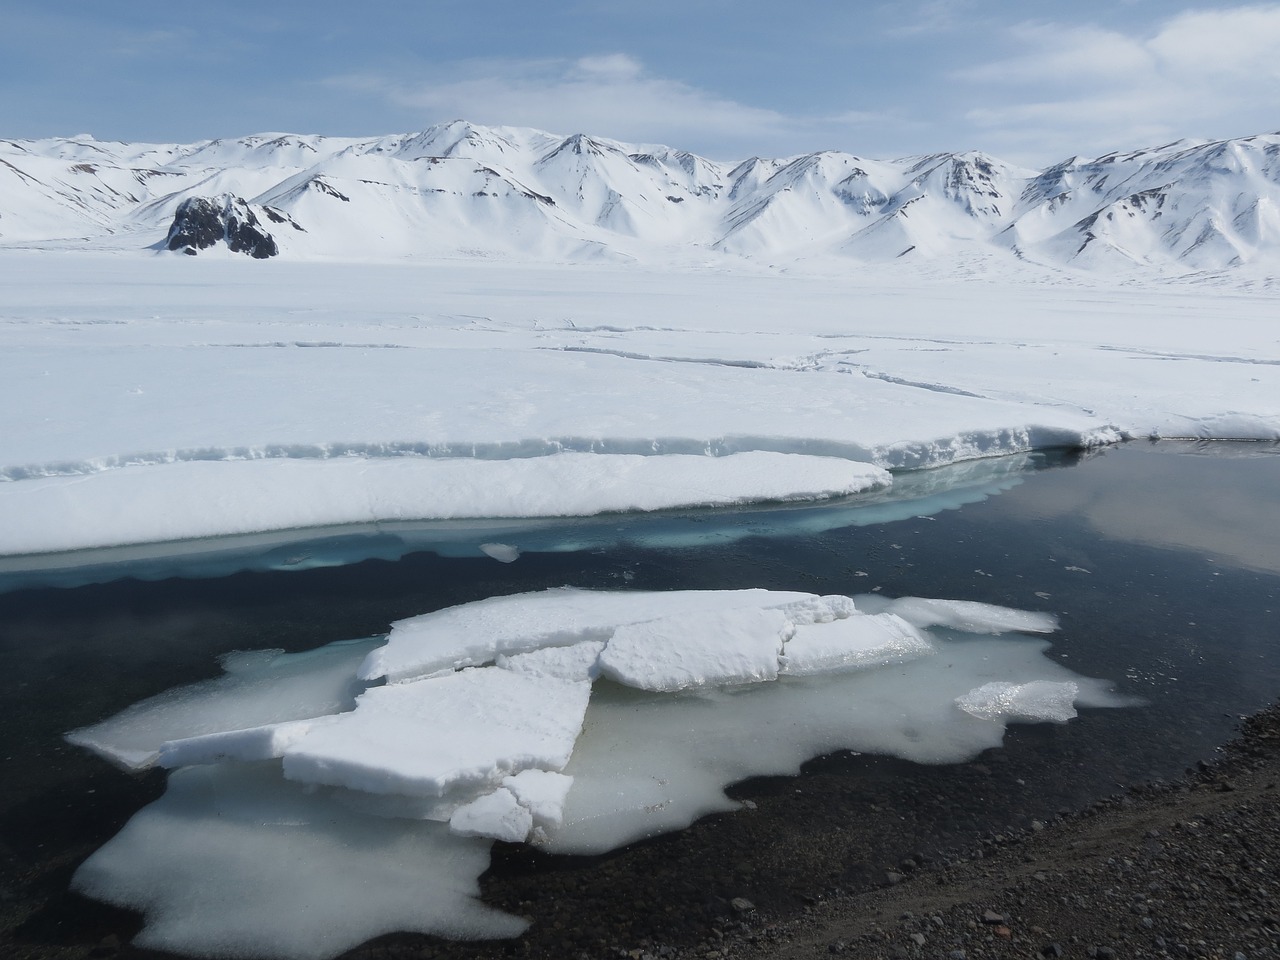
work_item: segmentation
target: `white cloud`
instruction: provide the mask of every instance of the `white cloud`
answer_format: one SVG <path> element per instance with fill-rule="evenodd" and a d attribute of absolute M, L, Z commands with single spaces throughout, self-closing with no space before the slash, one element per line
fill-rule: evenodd
<path fill-rule="evenodd" d="M 752 106 L 684 82 L 651 74 L 640 61 L 626 53 L 609 53 L 573 59 L 515 60 L 467 60 L 434 67 L 430 79 L 392 78 L 369 74 L 331 78 L 329 85 L 378 96 L 428 122 L 459 117 L 483 124 L 529 126 L 561 134 L 583 132 L 638 143 L 665 143 L 727 160 L 753 153 L 794 153 L 827 147 L 849 138 L 849 131 L 868 124 L 893 122 L 889 117 L 871 112 L 850 112 L 835 116 L 790 116 L 771 109 Z"/>
<path fill-rule="evenodd" d="M 894 19 L 899 24 L 885 29 L 886 35 L 892 37 L 908 37 L 924 34 L 947 33 L 964 27 L 974 11 L 976 0 L 922 0 L 912 7 L 898 0 L 891 7 Z"/>
<path fill-rule="evenodd" d="M 957 71 L 954 78 L 974 88 L 976 105 L 964 114 L 995 151 L 1034 151 L 1039 161 L 1074 154 L 1147 146 L 1153 142 L 1187 136 L 1222 137 L 1264 132 L 1280 127 L 1280 4 L 1262 4 L 1225 9 L 1188 11 L 1166 19 L 1141 35 L 1087 26 L 1046 23 L 1021 24 L 1009 29 L 1008 38 L 1023 49 L 1017 55 Z"/>

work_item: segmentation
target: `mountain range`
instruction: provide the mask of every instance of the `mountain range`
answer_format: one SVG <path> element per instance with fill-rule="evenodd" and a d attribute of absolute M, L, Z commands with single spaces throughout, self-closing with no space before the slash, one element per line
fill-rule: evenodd
<path fill-rule="evenodd" d="M 0 247 L 220 250 L 258 257 L 370 259 L 472 256 L 553 259 L 735 256 L 776 262 L 824 255 L 874 262 L 904 257 L 943 259 L 979 250 L 1058 267 L 1091 270 L 1219 271 L 1250 263 L 1280 263 L 1280 133 L 1218 141 L 1183 141 L 1090 159 L 1074 157 L 1040 171 L 1023 169 L 977 151 L 877 160 L 831 151 L 722 163 L 672 148 L 453 121 L 417 133 L 362 139 L 276 134 L 175 145 L 105 142 L 86 136 L 37 140 L 0 140 Z"/>

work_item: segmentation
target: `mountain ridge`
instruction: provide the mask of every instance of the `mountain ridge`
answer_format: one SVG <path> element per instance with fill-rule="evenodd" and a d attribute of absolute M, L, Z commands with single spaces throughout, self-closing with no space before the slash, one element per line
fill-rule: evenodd
<path fill-rule="evenodd" d="M 269 240 L 252 248 L 297 258 L 409 258 L 464 254 L 541 259 L 639 259 L 681 251 L 768 259 L 834 256 L 867 263 L 907 257 L 941 259 L 977 250 L 1062 268 L 1086 270 L 1220 271 L 1251 263 L 1280 263 L 1280 133 L 1216 141 L 1185 140 L 1093 158 L 1072 157 L 1038 171 L 1023 169 L 977 150 L 878 160 L 834 150 L 723 163 L 667 146 L 628 143 L 580 133 L 564 137 L 529 127 L 487 127 L 456 120 L 411 133 L 362 138 L 276 133 L 182 144 L 137 144 L 78 137 L 0 141 L 0 247 L 88 244 L 126 249 L 166 248 L 182 204 L 202 199 L 208 210 L 276 212 L 261 225 Z"/>

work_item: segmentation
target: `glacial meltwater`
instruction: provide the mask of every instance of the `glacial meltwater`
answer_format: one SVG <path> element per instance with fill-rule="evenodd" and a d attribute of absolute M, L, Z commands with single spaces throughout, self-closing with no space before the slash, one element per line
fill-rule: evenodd
<path fill-rule="evenodd" d="M 392 622 L 469 601 L 564 586 L 621 591 L 726 590 L 748 588 L 873 598 L 921 597 L 971 601 L 1057 616 L 1045 656 L 1066 673 L 1108 681 L 1123 706 L 1081 709 L 1066 723 L 1015 724 L 997 746 L 965 762 L 931 766 L 846 749 L 811 759 L 798 777 L 754 777 L 728 787 L 729 798 L 748 804 L 606 855 L 568 857 L 517 844 L 497 844 L 478 893 L 494 913 L 531 921 L 524 938 L 545 955 L 572 955 L 618 938 L 675 944 L 695 941 L 736 896 L 781 914 L 830 889 L 858 887 L 909 855 L 934 856 L 997 828 L 1026 826 L 1144 781 L 1175 777 L 1230 737 L 1241 716 L 1272 702 L 1280 691 L 1280 448 L 1266 443 L 1133 443 L 1085 455 L 1039 454 L 898 477 L 892 492 L 834 504 L 523 523 L 428 525 L 328 531 L 11 562 L 0 570 L 0 757 L 0 942 L 19 946 L 24 956 L 157 955 L 128 945 L 143 927 L 140 915 L 91 900 L 71 890 L 76 869 L 166 788 L 164 771 L 126 773 L 62 738 L 158 693 L 222 675 L 222 658 L 234 651 L 309 651 L 334 642 L 385 635 Z M 419 935 L 393 934 L 388 941 L 430 956 L 478 956 L 488 947 Z M 342 855 L 331 850 L 288 868 L 310 884 L 300 896 L 323 900 L 318 874 L 341 871 Z M 763 739 L 753 722 L 778 724 L 778 714 L 735 713 L 743 742 Z M 601 696 L 628 706 L 620 687 Z M 217 916 L 196 921 L 217 933 Z"/>

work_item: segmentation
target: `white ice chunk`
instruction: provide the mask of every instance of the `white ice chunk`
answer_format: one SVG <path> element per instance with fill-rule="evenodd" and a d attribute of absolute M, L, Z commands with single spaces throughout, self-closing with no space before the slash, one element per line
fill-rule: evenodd
<path fill-rule="evenodd" d="M 573 777 L 551 771 L 529 769 L 504 779 L 503 786 L 512 792 L 520 804 L 531 812 L 535 827 L 558 827 L 563 821 L 563 807 L 573 783 Z"/>
<path fill-rule="evenodd" d="M 606 640 L 618 625 L 706 610 L 719 610 L 750 606 L 777 606 L 816 599 L 811 594 L 760 589 L 662 592 L 593 591 L 562 588 L 475 601 L 395 623 L 385 645 L 371 652 L 359 671 L 363 679 L 385 678 L 391 683 L 492 662 L 500 655 L 509 656 L 551 646 L 566 646 L 586 640 Z"/>
<path fill-rule="evenodd" d="M 870 613 L 892 612 L 918 628 L 941 626 L 965 632 L 983 634 L 998 634 L 1007 632 L 1052 633 L 1059 627 L 1057 617 L 1052 614 L 1022 610 L 973 601 L 911 597 L 891 599 L 872 594 L 858 596 L 855 601 L 858 608 Z"/>
<path fill-rule="evenodd" d="M 381 638 L 339 642 L 310 651 L 288 654 L 278 650 L 235 652 L 221 658 L 225 676 L 173 689 L 135 704 L 101 723 L 70 732 L 65 738 L 129 768 L 143 768 L 155 763 L 162 745 L 168 741 L 326 715 L 352 709 L 356 694 L 365 686 L 354 677 L 356 667 Z"/>
<path fill-rule="evenodd" d="M 779 608 L 794 625 L 824 623 L 853 616 L 858 612 L 854 602 L 851 598 L 839 595 L 815 596 L 785 604 Z"/>
<path fill-rule="evenodd" d="M 605 641 L 586 641 L 566 647 L 551 647 L 511 656 L 500 655 L 494 664 L 500 668 L 537 676 L 546 676 L 569 680 L 594 680 L 599 674 L 598 659 L 605 646 Z"/>
<path fill-rule="evenodd" d="M 480 904 L 478 878 L 489 865 L 489 842 L 452 835 L 444 824 L 367 817 L 332 803 L 321 794 L 282 780 L 275 763 L 188 768 L 171 774 L 166 794 L 134 816 L 125 828 L 80 867 L 72 884 L 82 894 L 145 913 L 146 926 L 133 943 L 139 947 L 202 956 L 325 960 L 386 932 L 411 931 L 464 939 L 517 936 L 527 923 Z"/>
<path fill-rule="evenodd" d="M 866 668 L 904 662 L 934 653 L 934 645 L 914 627 L 894 614 L 859 615 L 841 619 L 797 626 L 795 635 L 786 643 L 781 661 L 781 673 L 796 676 Z"/>
<path fill-rule="evenodd" d="M 440 797 L 457 788 L 474 789 L 497 785 L 503 777 L 530 767 L 558 770 L 566 766 L 582 724 L 591 688 L 590 682 L 538 677 L 494 668 L 472 669 L 427 680 L 374 688 L 361 695 L 355 710 L 314 729 L 284 753 L 284 772 L 291 780 L 347 787 L 368 792 Z"/>
<path fill-rule="evenodd" d="M 990 682 L 970 691 L 955 701 L 962 711 L 981 719 L 997 721 L 1050 722 L 1064 723 L 1078 715 L 1074 707 L 1080 688 L 1077 682 L 1037 680 L 1022 684 L 1006 682 Z"/>
<path fill-rule="evenodd" d="M 479 548 L 484 554 L 503 563 L 510 563 L 519 558 L 520 552 L 518 548 L 512 545 L 501 543 L 481 543 Z"/>
<path fill-rule="evenodd" d="M 167 741 L 160 748 L 156 763 L 167 768 L 234 761 L 241 762 L 279 758 L 290 747 L 301 740 L 316 725 L 332 722 L 332 716 L 315 719 L 274 724 Z"/>
<path fill-rule="evenodd" d="M 777 679 L 782 644 L 796 631 L 793 623 L 779 610 L 748 608 L 694 613 L 619 626 L 599 657 L 601 675 L 623 684 L 645 690 L 669 692 L 697 686 L 749 683 Z"/>
<path fill-rule="evenodd" d="M 473 837 L 486 837 L 511 843 L 522 842 L 527 839 L 533 824 L 533 817 L 530 810 L 518 802 L 515 794 L 504 786 L 456 809 L 449 821 L 450 830 L 458 835 Z"/>

